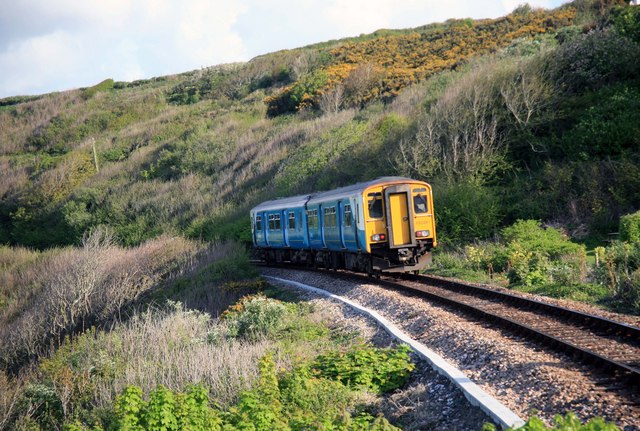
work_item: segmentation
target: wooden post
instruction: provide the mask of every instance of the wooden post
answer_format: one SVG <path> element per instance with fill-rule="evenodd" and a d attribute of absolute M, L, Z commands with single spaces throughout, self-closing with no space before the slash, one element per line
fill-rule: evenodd
<path fill-rule="evenodd" d="M 92 136 L 91 141 L 94 159 L 94 161 L 96 172 L 97 174 L 99 171 L 98 160 L 95 143 L 95 140 Z"/>

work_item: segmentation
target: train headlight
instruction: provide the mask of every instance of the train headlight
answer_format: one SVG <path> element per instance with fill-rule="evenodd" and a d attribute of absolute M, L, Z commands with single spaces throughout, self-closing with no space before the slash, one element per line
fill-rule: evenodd
<path fill-rule="evenodd" d="M 417 238 L 422 238 L 427 237 L 430 235 L 430 231 L 428 230 L 419 230 L 421 231 L 416 231 L 415 234 Z"/>
<path fill-rule="evenodd" d="M 384 234 L 375 234 L 371 236 L 371 240 L 375 242 L 384 241 L 386 240 L 386 235 Z"/>

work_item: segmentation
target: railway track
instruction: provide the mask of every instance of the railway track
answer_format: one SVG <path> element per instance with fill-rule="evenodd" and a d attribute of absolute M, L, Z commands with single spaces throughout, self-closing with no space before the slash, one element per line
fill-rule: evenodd
<path fill-rule="evenodd" d="M 589 366 L 600 374 L 604 374 L 615 381 L 607 383 L 613 390 L 620 386 L 637 390 L 640 386 L 640 328 L 578 311 L 523 297 L 510 293 L 436 277 L 420 275 L 404 275 L 398 278 L 382 277 L 375 282 L 390 288 L 402 290 L 441 303 L 490 322 L 553 350 L 562 352 Z M 337 272 L 336 276 L 354 278 L 362 282 L 371 282 L 371 278 L 363 275 L 346 272 Z"/>
<path fill-rule="evenodd" d="M 407 276 L 400 280 L 380 280 L 391 287 L 399 288 L 415 292 L 492 322 L 558 351 L 566 353 L 582 362 L 610 375 L 626 385 L 640 387 L 640 328 L 593 315 L 500 291 L 430 276 Z"/>

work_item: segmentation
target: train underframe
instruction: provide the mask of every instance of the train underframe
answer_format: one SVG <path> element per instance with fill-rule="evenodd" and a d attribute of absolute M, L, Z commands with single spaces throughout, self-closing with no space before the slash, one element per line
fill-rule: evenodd
<path fill-rule="evenodd" d="M 428 267 L 432 261 L 431 248 L 432 250 L 432 242 L 419 242 L 417 246 L 393 249 L 383 246 L 378 247 L 372 246 L 372 254 L 357 252 L 305 249 L 275 248 L 258 248 L 258 257 L 268 263 L 280 263 L 289 262 L 314 268 L 321 267 L 337 270 L 344 269 L 367 273 L 371 275 L 378 273 L 394 273 L 417 272 Z"/>

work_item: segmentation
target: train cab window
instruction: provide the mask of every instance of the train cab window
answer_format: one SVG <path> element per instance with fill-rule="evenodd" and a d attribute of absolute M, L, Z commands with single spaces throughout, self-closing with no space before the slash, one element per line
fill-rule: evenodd
<path fill-rule="evenodd" d="M 422 214 L 427 213 L 428 209 L 427 202 L 426 188 L 413 189 L 414 196 L 413 194 L 414 214 Z"/>
<path fill-rule="evenodd" d="M 293 212 L 289 212 L 288 219 L 288 229 L 291 230 L 295 230 L 296 224 L 296 220 L 295 213 Z"/>
<path fill-rule="evenodd" d="M 336 227 L 337 225 L 336 208 L 334 207 L 329 207 L 324 209 L 324 223 L 325 227 L 329 228 Z"/>
<path fill-rule="evenodd" d="M 255 219 L 255 229 L 258 231 L 262 231 L 262 219 L 260 215 L 257 215 Z"/>
<path fill-rule="evenodd" d="M 316 229 L 318 226 L 318 220 L 317 209 L 312 209 L 314 210 L 307 210 L 307 222 L 309 229 Z"/>
<path fill-rule="evenodd" d="M 368 209 L 370 218 L 379 219 L 383 217 L 382 193 L 379 192 L 375 193 L 368 193 Z"/>
<path fill-rule="evenodd" d="M 351 227 L 352 225 L 352 213 L 351 206 L 349 205 L 345 205 L 344 210 L 344 226 L 347 227 Z"/>

